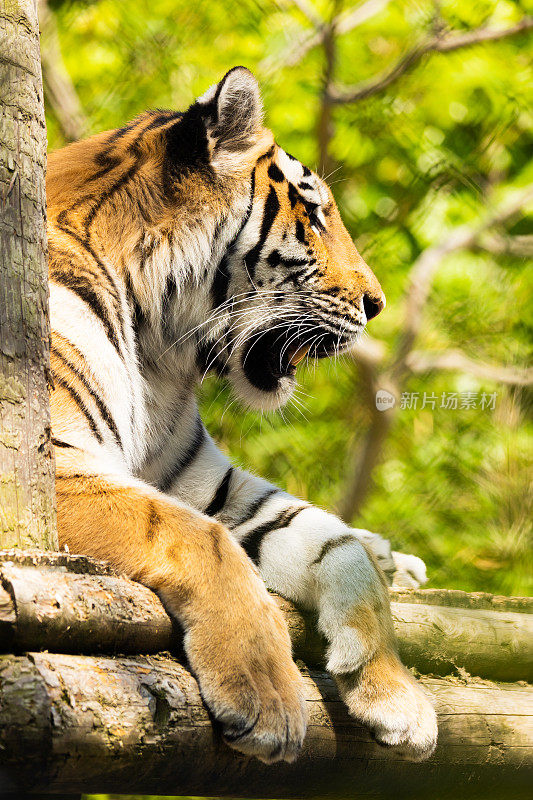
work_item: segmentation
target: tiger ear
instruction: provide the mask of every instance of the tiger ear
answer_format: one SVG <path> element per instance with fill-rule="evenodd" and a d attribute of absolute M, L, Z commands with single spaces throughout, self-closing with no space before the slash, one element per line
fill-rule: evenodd
<path fill-rule="evenodd" d="M 263 108 L 258 84 L 252 73 L 246 67 L 238 66 L 230 70 L 219 83 L 209 89 L 197 102 L 205 107 L 207 132 L 214 142 L 214 148 L 229 151 L 242 151 L 254 146 L 262 128 Z"/>
<path fill-rule="evenodd" d="M 165 131 L 166 175 L 172 177 L 182 172 L 210 166 L 216 172 L 227 174 L 237 174 L 249 170 L 251 166 L 273 143 L 273 135 L 262 127 L 262 104 L 258 84 L 251 72 L 243 67 L 235 67 L 226 74 L 221 81 L 210 88 L 182 115 Z"/>

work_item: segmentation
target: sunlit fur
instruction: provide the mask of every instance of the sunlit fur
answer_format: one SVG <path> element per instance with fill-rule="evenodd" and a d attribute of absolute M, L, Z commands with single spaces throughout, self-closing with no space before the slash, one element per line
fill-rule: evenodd
<path fill-rule="evenodd" d="M 124 127 L 72 145 L 49 157 L 48 192 L 53 391 L 51 397 L 53 440 L 56 449 L 58 521 L 61 545 L 108 561 L 156 590 L 183 627 L 185 649 L 205 700 L 230 746 L 268 762 L 295 759 L 306 731 L 301 679 L 292 661 L 286 626 L 265 585 L 317 611 L 319 627 L 329 642 L 328 661 L 351 712 L 373 727 L 381 741 L 403 747 L 414 759 L 430 755 L 436 740 L 435 714 L 396 656 L 385 582 L 368 545 L 386 569 L 402 558 L 405 569 L 420 569 L 411 556 L 392 556 L 388 543 L 375 534 L 350 529 L 332 515 L 284 493 L 263 480 L 232 466 L 209 436 L 199 417 L 194 388 L 209 369 L 228 378 L 241 400 L 265 410 L 284 404 L 295 388 L 294 362 L 309 345 L 310 357 L 328 355 L 352 344 L 385 302 L 378 282 L 351 242 L 326 183 L 275 144 L 271 132 L 263 127 L 258 83 L 246 69 L 235 68 L 184 113 L 149 111 Z"/>

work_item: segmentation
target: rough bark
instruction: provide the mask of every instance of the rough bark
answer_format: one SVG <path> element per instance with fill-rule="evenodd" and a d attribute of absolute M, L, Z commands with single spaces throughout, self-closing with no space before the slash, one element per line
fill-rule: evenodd
<path fill-rule="evenodd" d="M 73 653 L 151 653 L 177 648 L 178 634 L 173 635 L 173 626 L 158 597 L 144 586 L 122 576 L 111 574 L 88 574 L 66 571 L 66 567 L 28 566 L 8 562 L 0 565 L 0 578 L 3 588 L 0 598 L 0 649 L 5 652 L 14 648 L 18 651 L 48 649 L 53 651 Z M 75 565 L 92 566 L 91 561 Z"/>
<path fill-rule="evenodd" d="M 157 793 L 251 797 L 407 797 L 420 796 L 457 797 L 457 781 L 464 783 L 461 797 L 472 797 L 490 787 L 489 797 L 526 797 L 533 756 L 531 740 L 532 694 L 526 687 L 425 677 L 422 683 L 436 705 L 440 721 L 439 747 L 429 763 L 415 764 L 405 762 L 392 750 L 378 747 L 367 730 L 350 719 L 327 673 L 304 671 L 310 724 L 302 755 L 295 764 L 269 767 L 235 754 L 224 746 L 202 703 L 196 681 L 186 669 L 168 656 L 114 658 L 30 653 L 25 656 L 0 656 L 0 765 L 3 791 L 14 791 L 20 780 L 32 791 Z"/>
<path fill-rule="evenodd" d="M 34 0 L 3 0 L 0 5 L 0 155 L 0 543 L 2 547 L 18 546 L 52 548 L 57 547 L 54 504 L 54 472 L 50 441 L 50 422 L 47 381 L 49 352 L 49 340 L 45 219 L 46 212 L 44 178 L 46 154 L 46 142 L 36 6 Z"/>
<path fill-rule="evenodd" d="M 502 681 L 524 680 L 533 681 L 533 616 L 529 614 L 488 611 L 404 603 L 393 603 L 392 608 L 400 655 L 405 663 L 416 668 L 419 672 L 443 675 L 465 671 L 472 675 L 479 675 Z"/>
<path fill-rule="evenodd" d="M 53 652 L 76 653 L 152 653 L 169 650 L 179 653 L 180 637 L 157 596 L 144 586 L 112 572 L 107 566 L 88 558 L 63 554 L 20 554 L 13 552 L 0 555 L 0 648 L 3 652 L 47 649 Z M 502 681 L 527 680 L 533 682 L 533 600 L 526 598 L 501 598 L 486 594 L 439 590 L 397 590 L 391 592 L 392 610 L 400 652 L 405 663 L 425 674 L 469 674 Z M 325 644 L 317 632 L 315 616 L 303 613 L 287 600 L 278 598 L 290 631 L 296 656 L 311 666 L 324 667 Z"/>

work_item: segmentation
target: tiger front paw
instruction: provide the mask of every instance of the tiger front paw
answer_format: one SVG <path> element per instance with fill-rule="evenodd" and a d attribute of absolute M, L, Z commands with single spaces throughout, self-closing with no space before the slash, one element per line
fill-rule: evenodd
<path fill-rule="evenodd" d="M 425 562 L 422 559 L 414 555 L 401 553 L 396 551 L 392 551 L 392 557 L 394 564 L 394 570 L 392 580 L 392 588 L 416 588 L 428 582 L 427 573 Z"/>
<path fill-rule="evenodd" d="M 431 756 L 436 747 L 438 730 L 435 710 L 420 687 L 403 666 L 395 654 L 391 652 L 377 654 L 357 672 L 336 676 L 339 690 L 352 716 L 361 721 L 372 729 L 376 739 L 382 745 L 395 747 L 400 754 L 413 761 L 425 760 Z"/>
<path fill-rule="evenodd" d="M 302 678 L 292 659 L 290 642 L 285 623 L 277 606 L 270 598 L 261 610 L 251 609 L 242 625 L 227 625 L 220 619 L 211 630 L 202 624 L 186 636 L 186 648 L 191 665 L 198 681 L 203 699 L 214 717 L 221 726 L 224 740 L 232 748 L 267 763 L 295 760 L 302 746 L 306 731 L 307 717 Z"/>

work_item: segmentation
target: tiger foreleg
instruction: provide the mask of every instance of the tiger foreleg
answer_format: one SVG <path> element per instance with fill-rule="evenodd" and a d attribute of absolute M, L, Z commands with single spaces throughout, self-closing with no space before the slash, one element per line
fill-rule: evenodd
<path fill-rule="evenodd" d="M 332 515 L 307 506 L 284 531 L 275 531 L 263 540 L 259 564 L 268 586 L 294 600 L 315 608 L 318 613 L 318 628 L 328 641 L 327 668 L 336 679 L 340 692 L 352 715 L 371 727 L 378 741 L 386 745 L 394 745 L 415 761 L 428 757 L 434 749 L 437 737 L 436 713 L 422 690 L 402 664 L 397 654 L 386 580 L 373 555 L 353 530 Z"/>
<path fill-rule="evenodd" d="M 284 619 L 257 572 L 242 549 L 221 524 L 182 505 L 140 482 L 132 479 L 63 469 L 59 463 L 56 485 L 60 544 L 75 552 L 103 559 L 156 591 L 184 629 L 184 646 L 192 670 L 197 678 L 204 701 L 221 725 L 225 740 L 231 747 L 267 762 L 295 759 L 302 744 L 306 728 L 306 715 L 301 676 L 291 657 L 291 645 Z"/>

